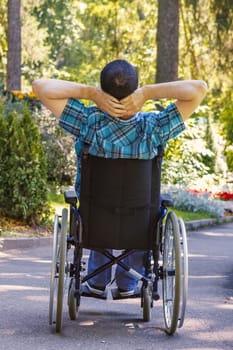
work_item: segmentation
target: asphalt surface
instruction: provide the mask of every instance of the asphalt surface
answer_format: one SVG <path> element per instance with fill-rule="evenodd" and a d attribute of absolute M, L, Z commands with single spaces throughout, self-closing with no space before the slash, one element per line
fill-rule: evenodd
<path fill-rule="evenodd" d="M 111 299 L 105 301 L 89 298 L 82 298 L 79 316 L 76 321 L 71 321 L 68 315 L 66 302 L 64 306 L 63 321 L 63 330 L 61 334 L 56 334 L 53 327 L 48 326 L 48 303 L 51 251 L 51 243 L 23 248 L 4 250 L 0 251 L 0 350 L 23 350 L 79 349 L 102 350 L 106 349 L 119 350 L 124 347 L 128 350 L 161 349 L 186 349 L 190 350 L 199 349 L 209 350 L 213 349 L 224 350 L 233 349 L 233 223 L 229 223 L 206 228 L 188 233 L 189 261 L 189 295 L 185 321 L 183 328 L 177 330 L 176 334 L 170 338 L 164 333 L 163 326 L 162 300 L 156 302 L 152 312 L 152 320 L 148 323 L 142 322 L 142 315 L 139 300 L 112 301 Z"/>

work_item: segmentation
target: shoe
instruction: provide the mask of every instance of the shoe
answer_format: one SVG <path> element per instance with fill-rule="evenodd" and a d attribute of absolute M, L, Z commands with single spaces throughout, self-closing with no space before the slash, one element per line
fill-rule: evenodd
<path fill-rule="evenodd" d="M 88 297 L 92 297 L 105 300 L 107 299 L 107 292 L 104 287 L 104 289 L 99 289 L 94 286 L 89 285 L 86 281 L 85 284 L 81 286 L 81 296 Z"/>
<path fill-rule="evenodd" d="M 137 287 L 136 289 L 132 290 L 128 290 L 128 291 L 116 288 L 115 289 L 111 289 L 112 297 L 115 300 L 120 299 L 133 298 L 137 298 L 141 297 L 141 292 L 139 288 Z"/>

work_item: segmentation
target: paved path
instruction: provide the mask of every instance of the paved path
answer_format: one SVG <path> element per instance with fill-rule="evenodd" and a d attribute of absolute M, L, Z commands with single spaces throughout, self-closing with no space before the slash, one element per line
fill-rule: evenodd
<path fill-rule="evenodd" d="M 50 266 L 50 247 L 11 250 L 0 252 L 0 350 L 49 350 L 53 349 L 112 350 L 121 350 L 124 346 L 127 350 L 174 349 L 192 350 L 197 349 L 210 350 L 214 349 L 223 350 L 233 350 L 233 223 L 204 229 L 197 232 L 191 232 L 188 236 L 190 273 L 188 306 L 184 326 L 172 337 L 168 337 L 163 331 L 162 301 L 157 302 L 153 310 L 151 323 L 142 323 L 142 317 L 138 300 L 116 301 L 108 300 L 107 302 L 83 297 L 78 319 L 74 321 L 69 320 L 66 304 L 64 314 L 64 326 L 62 335 L 55 334 L 48 325 L 48 301 Z"/>

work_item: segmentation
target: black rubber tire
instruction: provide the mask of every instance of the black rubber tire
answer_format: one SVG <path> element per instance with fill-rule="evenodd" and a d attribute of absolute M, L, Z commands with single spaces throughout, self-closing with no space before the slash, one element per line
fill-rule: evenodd
<path fill-rule="evenodd" d="M 62 326 L 62 317 L 63 305 L 64 289 L 65 271 L 66 263 L 67 241 L 67 227 L 68 211 L 65 207 L 62 211 L 61 233 L 60 238 L 60 248 L 59 257 L 60 255 L 59 264 L 59 272 L 58 281 L 57 300 L 57 304 L 56 323 L 56 332 L 61 332 Z"/>
<path fill-rule="evenodd" d="M 180 306 L 180 310 L 178 327 L 181 328 L 183 325 L 185 316 L 185 312 L 187 303 L 188 293 L 188 249 L 186 233 L 185 225 L 182 219 L 180 218 L 178 219 L 180 231 L 180 238 L 181 258 L 181 291 Z"/>
<path fill-rule="evenodd" d="M 163 243 L 163 300 L 163 309 L 165 325 L 165 330 L 168 335 L 172 335 L 176 330 L 178 322 L 179 316 L 180 301 L 181 293 L 181 273 L 180 262 L 181 258 L 180 253 L 180 240 L 179 227 L 178 220 L 174 212 L 169 212 L 166 219 L 164 232 Z"/>
<path fill-rule="evenodd" d="M 49 307 L 49 324 L 52 325 L 54 320 L 53 319 L 54 307 L 55 291 L 57 288 L 57 280 L 56 276 L 57 272 L 57 264 L 58 246 L 58 242 L 59 222 L 59 216 L 55 214 L 54 223 L 53 239 L 52 256 L 51 266 L 50 283 L 50 288 Z"/>
<path fill-rule="evenodd" d="M 73 277 L 70 282 L 69 292 L 68 297 L 68 303 L 69 315 L 71 320 L 76 320 L 77 316 L 77 300 L 75 296 L 75 280 Z"/>
<path fill-rule="evenodd" d="M 150 293 L 148 288 L 144 288 L 143 293 L 143 321 L 145 322 L 149 322 L 151 319 L 151 313 L 152 297 Z"/>

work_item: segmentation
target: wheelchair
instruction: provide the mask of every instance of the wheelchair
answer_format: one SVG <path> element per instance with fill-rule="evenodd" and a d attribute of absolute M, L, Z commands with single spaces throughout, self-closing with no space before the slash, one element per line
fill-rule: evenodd
<path fill-rule="evenodd" d="M 169 195 L 161 196 L 160 189 L 162 154 L 150 160 L 126 159 L 112 159 L 93 156 L 83 151 L 81 171 L 80 200 L 80 206 L 74 190 L 65 191 L 64 195 L 70 209 L 63 208 L 61 216 L 55 214 L 50 284 L 49 313 L 49 325 L 55 325 L 56 332 L 61 332 L 63 315 L 63 298 L 68 294 L 68 312 L 71 320 L 76 320 L 81 303 L 82 295 L 82 285 L 92 277 L 106 269 L 117 264 L 140 280 L 140 305 L 142 309 L 143 321 L 147 322 L 151 320 L 151 312 L 155 301 L 159 299 L 158 284 L 162 280 L 162 293 L 163 311 L 166 334 L 171 335 L 175 333 L 176 329 L 182 327 L 184 321 L 188 289 L 188 255 L 185 225 L 181 218 L 177 218 L 176 214 L 168 209 L 173 204 Z M 83 249 L 92 249 L 100 252 L 110 260 L 105 264 L 89 274 L 86 271 L 83 255 Z M 122 261 L 125 257 L 138 250 L 145 250 L 145 275 L 140 274 Z M 120 251 L 120 255 L 109 254 L 109 249 Z"/>

